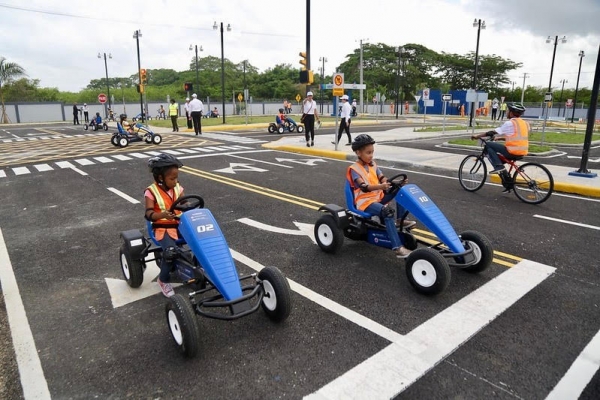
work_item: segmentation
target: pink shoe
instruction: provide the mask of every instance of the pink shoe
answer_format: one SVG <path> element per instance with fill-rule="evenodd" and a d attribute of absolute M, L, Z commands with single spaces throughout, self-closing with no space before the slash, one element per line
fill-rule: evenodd
<path fill-rule="evenodd" d="M 175 294 L 172 285 L 169 283 L 164 283 L 159 280 L 161 279 L 157 279 L 157 283 L 158 283 L 163 295 L 168 298 L 174 295 Z"/>

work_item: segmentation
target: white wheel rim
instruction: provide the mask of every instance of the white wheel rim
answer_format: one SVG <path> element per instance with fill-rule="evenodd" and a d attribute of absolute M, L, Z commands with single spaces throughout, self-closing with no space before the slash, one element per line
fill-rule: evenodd
<path fill-rule="evenodd" d="M 168 313 L 168 318 L 169 328 L 173 338 L 178 345 L 182 345 L 183 343 L 183 337 L 180 326 L 179 322 L 175 313 L 173 310 L 169 310 Z"/>
<path fill-rule="evenodd" d="M 265 296 L 263 296 L 263 303 L 266 307 L 268 310 L 273 311 L 276 309 L 277 304 L 277 300 L 275 291 L 273 287 L 269 281 L 265 280 L 263 281 L 262 281 L 264 292 L 265 290 Z M 266 296 L 268 293 L 268 297 Z"/>
<path fill-rule="evenodd" d="M 159 136 L 154 136 L 153 141 L 154 139 L 154 143 L 159 144 L 161 142 L 161 138 L 157 137 Z"/>
<path fill-rule="evenodd" d="M 473 249 L 473 253 L 476 259 L 476 261 L 477 263 L 481 261 L 482 257 L 482 251 L 480 247 L 474 242 L 470 241 L 467 241 L 468 245 Z"/>
<path fill-rule="evenodd" d="M 122 254 L 121 257 L 121 263 L 123 272 L 127 280 L 131 279 L 130 278 L 130 272 L 129 268 L 125 254 Z"/>
<path fill-rule="evenodd" d="M 124 147 L 124 145 L 125 147 L 127 143 L 127 139 L 123 138 L 119 140 L 119 144 Z"/>
<path fill-rule="evenodd" d="M 429 262 L 425 260 L 421 259 L 414 262 L 412 266 L 411 271 L 414 280 L 420 287 L 430 287 L 436 282 L 437 278 L 437 274 L 433 265 Z"/>
<path fill-rule="evenodd" d="M 329 226 L 325 224 L 323 224 L 318 227 L 317 232 L 319 241 L 325 246 L 330 246 L 333 242 L 333 232 Z"/>

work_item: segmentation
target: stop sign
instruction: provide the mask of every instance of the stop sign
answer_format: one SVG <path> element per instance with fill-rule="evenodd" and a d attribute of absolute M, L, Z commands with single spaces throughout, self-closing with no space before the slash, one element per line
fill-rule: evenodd
<path fill-rule="evenodd" d="M 107 99 L 107 96 L 104 94 L 102 93 L 98 95 L 98 99 L 101 104 L 102 104 L 106 103 Z"/>

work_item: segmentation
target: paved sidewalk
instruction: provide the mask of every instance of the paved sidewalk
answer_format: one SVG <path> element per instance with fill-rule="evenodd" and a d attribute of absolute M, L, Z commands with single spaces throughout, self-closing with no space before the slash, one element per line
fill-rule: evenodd
<path fill-rule="evenodd" d="M 369 134 L 377 141 L 375 159 L 380 160 L 391 161 L 408 167 L 413 166 L 429 167 L 437 169 L 457 171 L 461 161 L 468 154 L 474 154 L 478 152 L 478 148 L 474 147 L 472 151 L 466 148 L 462 154 L 458 154 L 386 145 L 386 143 L 401 140 L 442 136 L 441 132 L 414 132 L 412 127 L 391 129 L 387 131 L 373 132 L 360 132 Z M 315 137 L 315 147 L 307 147 L 304 139 L 297 136 L 283 136 L 279 139 L 262 146 L 267 148 L 339 159 L 355 160 L 356 156 L 352 151 L 350 146 L 345 145 L 346 136 L 344 134 L 336 152 L 331 142 L 334 138 L 333 134 L 325 136 L 321 135 Z M 600 198 L 600 175 L 594 178 L 581 177 L 569 175 L 569 173 L 577 170 L 579 166 L 578 160 L 573 167 L 564 167 L 543 163 L 552 173 L 555 183 L 555 191 L 559 192 L 572 193 Z M 451 131 L 446 133 L 450 136 L 457 131 Z M 598 173 L 598 169 L 591 172 Z"/>

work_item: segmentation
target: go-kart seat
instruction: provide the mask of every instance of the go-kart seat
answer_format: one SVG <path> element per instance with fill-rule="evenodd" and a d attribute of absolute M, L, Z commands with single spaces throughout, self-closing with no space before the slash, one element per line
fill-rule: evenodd
<path fill-rule="evenodd" d="M 117 122 L 117 126 L 118 132 L 119 134 L 123 134 L 126 135 L 127 133 L 123 128 L 120 122 Z"/>
<path fill-rule="evenodd" d="M 283 122 L 279 116 L 280 115 L 276 115 L 276 124 L 278 125 L 282 125 L 283 123 Z"/>
<path fill-rule="evenodd" d="M 146 221 L 146 226 L 148 234 L 151 240 L 156 246 L 160 246 L 160 244 L 156 238 L 153 231 L 151 222 L 150 221 Z M 180 235 L 179 239 L 176 240 L 176 245 L 180 246 L 187 243 L 186 242 L 184 238 Z"/>
<path fill-rule="evenodd" d="M 346 179 L 345 188 L 345 194 L 347 206 L 347 209 L 352 212 L 360 216 L 366 218 L 370 218 L 374 215 L 357 209 L 354 203 L 354 195 L 352 187 L 350 183 Z"/>

